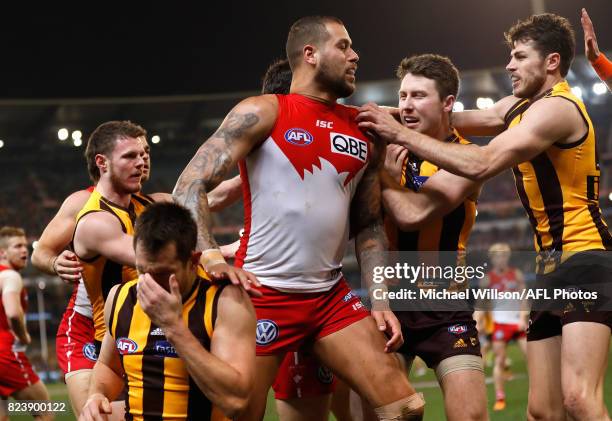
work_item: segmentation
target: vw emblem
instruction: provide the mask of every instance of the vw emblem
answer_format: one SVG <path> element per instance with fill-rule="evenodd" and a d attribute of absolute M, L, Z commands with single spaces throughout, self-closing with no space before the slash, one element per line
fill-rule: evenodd
<path fill-rule="evenodd" d="M 267 345 L 271 343 L 277 339 L 279 335 L 279 330 L 278 326 L 274 321 L 267 319 L 262 319 L 257 321 L 256 338 L 256 344 L 262 346 Z"/>

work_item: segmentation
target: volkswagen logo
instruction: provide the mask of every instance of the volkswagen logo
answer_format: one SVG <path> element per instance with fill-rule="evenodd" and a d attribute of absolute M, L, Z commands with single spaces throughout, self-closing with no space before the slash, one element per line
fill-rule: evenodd
<path fill-rule="evenodd" d="M 262 319 L 257 321 L 256 338 L 256 344 L 262 346 L 267 345 L 273 342 L 278 338 L 279 334 L 279 330 L 278 326 L 274 321 L 267 319 Z"/>

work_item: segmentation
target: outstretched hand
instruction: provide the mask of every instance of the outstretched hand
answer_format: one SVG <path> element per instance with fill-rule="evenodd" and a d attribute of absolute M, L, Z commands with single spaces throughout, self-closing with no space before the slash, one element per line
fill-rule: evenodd
<path fill-rule="evenodd" d="M 585 8 L 583 7 L 581 15 L 581 22 L 584 34 L 585 50 L 585 54 L 587 58 L 590 62 L 594 62 L 598 57 L 600 53 L 598 46 L 593 24 Z"/>

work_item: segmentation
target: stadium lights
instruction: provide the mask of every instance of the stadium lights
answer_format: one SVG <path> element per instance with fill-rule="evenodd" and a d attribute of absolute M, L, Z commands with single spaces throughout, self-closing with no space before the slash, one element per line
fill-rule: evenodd
<path fill-rule="evenodd" d="M 0 140 L 0 148 L 3 148 L 4 146 L 4 141 L 2 140 Z"/>
<path fill-rule="evenodd" d="M 32 244 L 32 248 L 35 249 L 36 249 L 38 245 L 38 241 L 33 241 Z"/>
<path fill-rule="evenodd" d="M 491 107 L 495 104 L 494 103 L 493 99 L 488 97 L 478 97 L 476 101 L 476 104 L 477 108 L 483 110 Z"/>
<path fill-rule="evenodd" d="M 611 192 L 608 197 L 611 202 L 612 200 L 612 192 Z"/>
<path fill-rule="evenodd" d="M 576 86 L 571 88 L 572 93 L 577 97 L 582 100 L 583 96 L 583 92 L 581 88 L 578 86 Z"/>
<path fill-rule="evenodd" d="M 69 133 L 67 129 L 66 128 L 62 128 L 58 130 L 58 139 L 61 141 L 63 141 L 67 139 L 69 135 Z"/>
<path fill-rule="evenodd" d="M 451 109 L 455 112 L 460 112 L 464 110 L 464 105 L 462 102 L 458 101 L 456 101 L 453 106 L 453 109 Z"/>
<path fill-rule="evenodd" d="M 71 135 L 72 139 L 76 142 L 76 140 L 81 140 L 82 136 L 82 132 L 79 130 L 74 130 Z"/>
<path fill-rule="evenodd" d="M 152 135 L 151 142 L 154 144 L 158 144 L 161 140 L 160 136 L 156 135 L 154 135 L 153 137 Z"/>
<path fill-rule="evenodd" d="M 600 82 L 598 82 L 593 84 L 593 89 L 592 87 L 593 92 L 597 95 L 601 95 L 606 93 L 607 92 L 607 88 L 605 84 Z"/>
<path fill-rule="evenodd" d="M 75 147 L 80 147 L 82 144 L 82 139 L 80 138 L 75 138 L 77 139 L 73 139 L 73 143 Z"/>

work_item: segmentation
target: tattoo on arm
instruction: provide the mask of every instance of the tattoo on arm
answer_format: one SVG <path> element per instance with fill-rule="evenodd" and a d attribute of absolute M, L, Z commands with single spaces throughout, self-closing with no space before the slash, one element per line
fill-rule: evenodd
<path fill-rule="evenodd" d="M 243 137 L 247 130 L 259 122 L 259 117 L 253 113 L 241 113 L 232 111 L 219 128 L 198 150 L 195 155 L 184 170 L 178 180 L 173 193 L 174 201 L 187 207 L 191 212 L 198 226 L 198 249 L 218 248 L 217 244 L 212 235 L 212 218 L 209 210 L 206 192 L 211 190 L 221 182 L 235 162 L 232 152 L 237 140 Z"/>

